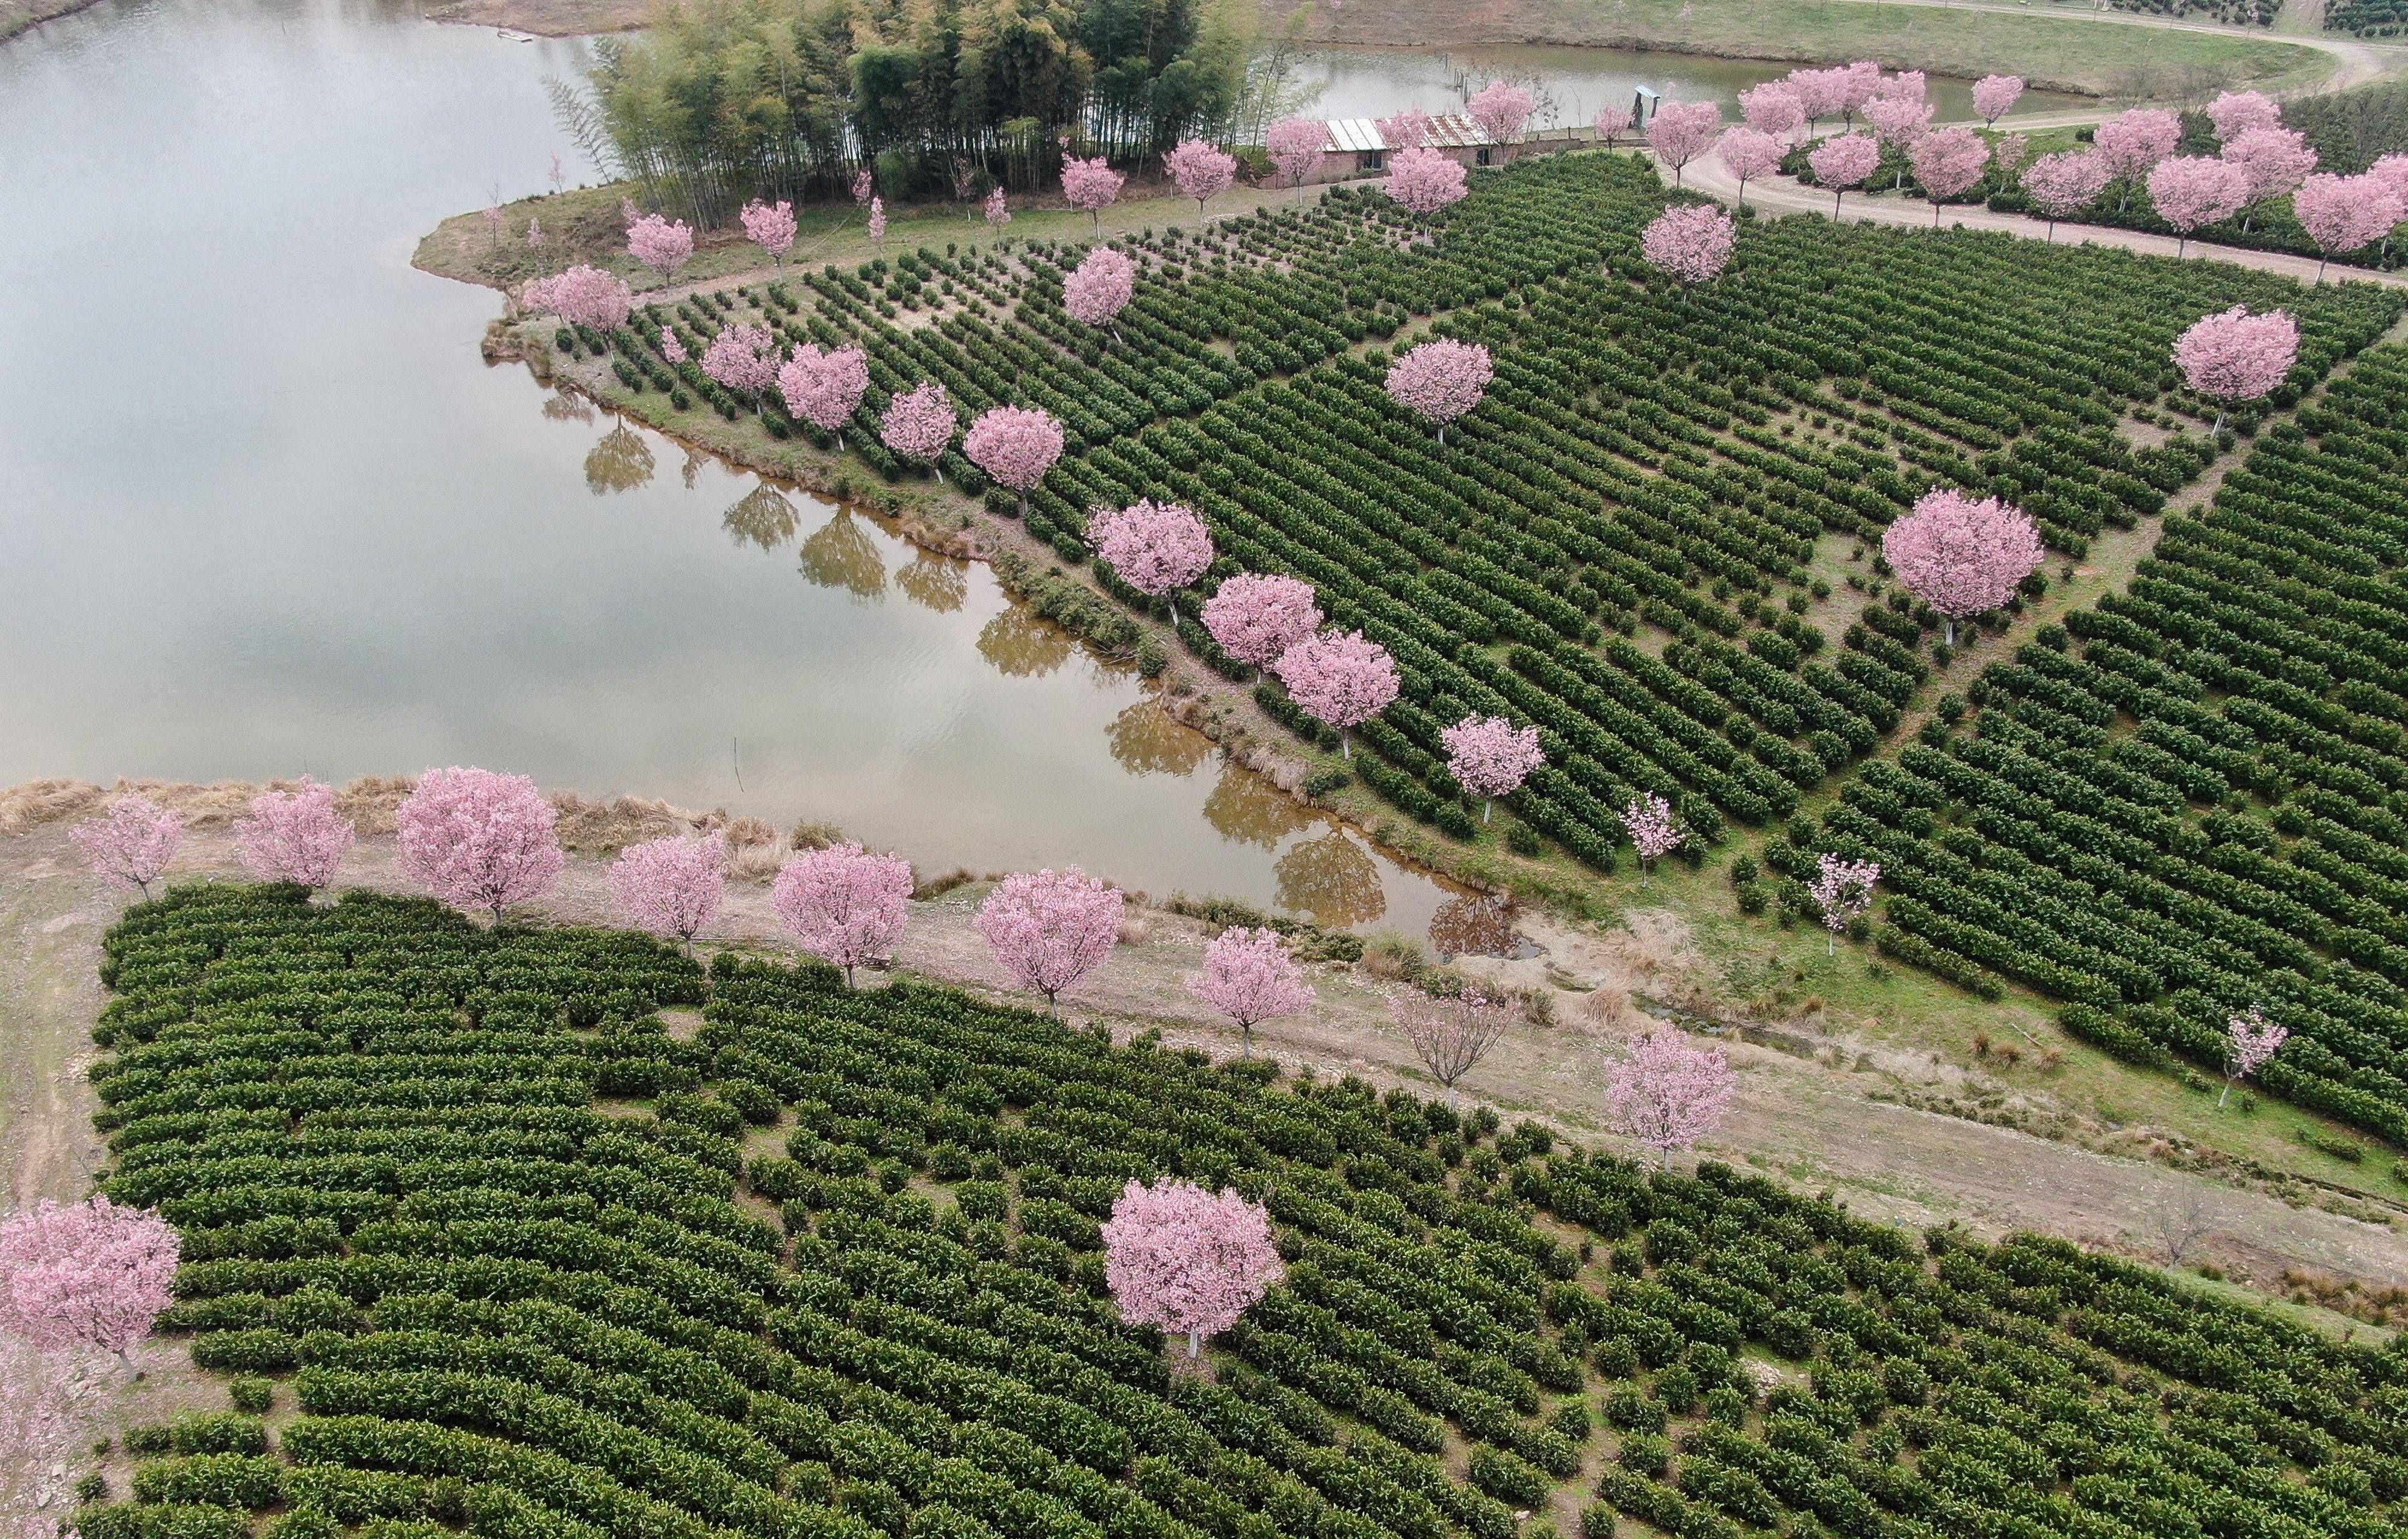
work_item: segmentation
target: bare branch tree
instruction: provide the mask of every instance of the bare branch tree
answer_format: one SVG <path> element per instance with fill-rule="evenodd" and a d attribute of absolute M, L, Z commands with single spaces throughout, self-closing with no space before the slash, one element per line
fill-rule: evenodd
<path fill-rule="evenodd" d="M 2164 1190 L 2151 1211 L 2154 1234 L 2165 1249 L 2169 1265 L 2180 1265 L 2185 1258 L 2209 1232 L 2212 1218 L 2206 1194 L 2197 1184 L 2185 1183 Z"/>
<path fill-rule="evenodd" d="M 1440 999 L 1416 990 L 1398 990 L 1386 996 L 1391 1014 L 1434 1077 L 1447 1090 L 1450 1108 L 1456 1104 L 1456 1083 L 1471 1071 L 1516 1017 L 1513 1007 L 1474 989 L 1456 996 Z"/>

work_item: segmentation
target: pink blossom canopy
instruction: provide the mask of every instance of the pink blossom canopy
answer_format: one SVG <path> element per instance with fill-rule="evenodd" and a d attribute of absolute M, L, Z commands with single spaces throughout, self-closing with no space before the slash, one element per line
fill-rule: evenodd
<path fill-rule="evenodd" d="M 1651 863 L 1679 847 L 1685 837 L 1675 822 L 1671 806 L 1662 796 L 1641 792 L 1631 799 L 1620 816 L 1624 828 L 1641 862 Z"/>
<path fill-rule="evenodd" d="M 2150 197 L 2160 218 L 2185 235 L 2200 227 L 2225 220 L 2240 210 L 2249 197 L 2246 177 L 2231 163 L 2210 157 L 2171 157 L 2159 163 L 2148 175 Z"/>
<path fill-rule="evenodd" d="M 1128 1181 L 1101 1232 L 1106 1249 L 1106 1280 L 1125 1321 L 1188 1334 L 1192 1356 L 1197 1340 L 1227 1330 L 1284 1275 L 1266 1209 L 1230 1190 L 1212 1195 L 1192 1182 L 1168 1179 L 1151 1186 Z"/>
<path fill-rule="evenodd" d="M 1064 284 L 1064 306 L 1067 312 L 1082 324 L 1096 328 L 1110 326 L 1133 296 L 1137 266 L 1125 252 L 1106 245 L 1091 249 L 1076 269 L 1066 277 Z"/>
<path fill-rule="evenodd" d="M 1776 137 L 1793 134 L 1807 121 L 1806 105 L 1795 85 L 1787 80 L 1775 80 L 1741 92 L 1738 99 L 1742 116 L 1749 127 L 1759 135 Z"/>
<path fill-rule="evenodd" d="M 2289 1035 L 2287 1028 L 2269 1019 L 2260 1008 L 2254 1006 L 2228 1018 L 2227 1072 L 2233 1079 L 2249 1077 L 2275 1056 Z"/>
<path fill-rule="evenodd" d="M 405 875 L 454 906 L 488 909 L 498 922 L 503 908 L 548 891 L 566 863 L 554 834 L 555 813 L 529 778 L 467 766 L 426 770 L 396 813 L 399 864 Z"/>
<path fill-rule="evenodd" d="M 2062 219 L 2092 204 L 2114 178 L 2109 164 L 2095 151 L 2061 151 L 2039 157 L 2024 169 L 2020 182 L 2030 201 L 2050 220 Z"/>
<path fill-rule="evenodd" d="M 947 388 L 933 379 L 892 398 L 882 420 L 881 435 L 885 447 L 903 458 L 923 462 L 936 462 L 950 446 L 958 423 Z"/>
<path fill-rule="evenodd" d="M 1613 1127 L 1665 1161 L 1673 1153 L 1690 1147 L 1715 1129 L 1727 1114 L 1735 1091 L 1735 1077 L 1721 1047 L 1696 1047 L 1677 1030 L 1660 1027 L 1631 1042 L 1625 1052 L 1609 1061 L 1606 1092 L 1609 1115 Z"/>
<path fill-rule="evenodd" d="M 1818 860 L 1816 878 L 1809 884 L 1809 892 L 1820 910 L 1826 926 L 1836 935 L 1871 906 L 1872 891 L 1883 871 L 1878 862 L 1851 862 L 1833 852 L 1825 852 Z"/>
<path fill-rule="evenodd" d="M 1381 135 L 1383 146 L 1392 150 L 1426 147 L 1432 135 L 1432 119 L 1416 105 L 1398 114 L 1375 120 L 1375 126 Z"/>
<path fill-rule="evenodd" d="M 552 313 L 567 322 L 608 334 L 624 325 L 633 306 L 633 292 L 625 281 L 611 274 L 586 264 L 578 264 L 555 276 L 532 280 L 520 291 L 521 307 L 531 313 Z"/>
<path fill-rule="evenodd" d="M 2024 78 L 2014 76 L 1993 74 L 1982 78 L 1973 84 L 1972 98 L 1976 112 L 1989 124 L 2012 110 L 2025 90 Z"/>
<path fill-rule="evenodd" d="M 1100 156 L 1090 159 L 1066 158 L 1063 163 L 1062 183 L 1066 200 L 1075 208 L 1096 214 L 1117 200 L 1125 181 L 1123 175 L 1111 169 L 1106 160 Z"/>
<path fill-rule="evenodd" d="M 1164 165 L 1183 196 L 1202 204 L 1232 186 L 1237 166 L 1234 157 L 1205 141 L 1192 138 L 1182 141 L 1164 156 Z"/>
<path fill-rule="evenodd" d="M 781 258 L 794 242 L 797 228 L 792 204 L 784 201 L 772 204 L 754 199 L 744 206 L 738 217 L 749 237 L 775 258 Z"/>
<path fill-rule="evenodd" d="M 2157 164 L 2172 155 L 2181 138 L 2181 123 L 2174 113 L 2160 109 L 2134 108 L 2101 122 L 2095 135 L 2095 146 L 2116 179 L 2145 177 Z"/>
<path fill-rule="evenodd" d="M 1396 699 L 1400 684 L 1394 659 L 1385 648 L 1356 633 L 1324 632 L 1303 639 L 1274 662 L 1272 668 L 1297 705 L 1319 720 L 1343 730 L 1374 718 Z"/>
<path fill-rule="evenodd" d="M 979 415 L 964 438 L 964 454 L 994 481 L 1023 493 L 1039 484 L 1063 451 L 1065 441 L 1061 426 L 1050 414 L 1040 409 L 999 406 Z"/>
<path fill-rule="evenodd" d="M 1383 192 L 1409 211 L 1426 217 L 1462 199 L 1468 192 L 1467 173 L 1461 164 L 1435 150 L 1414 147 L 1398 150 L 1389 157 L 1389 173 L 1381 186 Z"/>
<path fill-rule="evenodd" d="M 1537 727 L 1517 728 L 1504 718 L 1470 716 L 1441 731 L 1440 741 L 1448 755 L 1448 772 L 1469 792 L 1487 799 L 1512 795 L 1545 761 Z"/>
<path fill-rule="evenodd" d="M 1721 129 L 1721 107 L 1713 101 L 1662 103 L 1649 121 L 1645 132 L 1651 148 L 1662 162 L 1675 170 L 1677 186 L 1681 170 L 1712 146 Z"/>
<path fill-rule="evenodd" d="M 1099 963 L 1115 945 L 1125 907 L 1123 893 L 1074 868 L 1013 874 L 999 884 L 984 902 L 972 923 L 1006 971 L 1022 986 L 1043 993 L 1050 1002 Z"/>
<path fill-rule="evenodd" d="M 1008 195 L 1002 186 L 998 185 L 991 189 L 983 206 L 983 218 L 992 229 L 999 230 L 1009 225 L 1012 220 Z"/>
<path fill-rule="evenodd" d="M 1869 60 L 1858 60 L 1841 67 L 1839 73 L 1842 107 L 1843 111 L 1859 111 L 1880 93 L 1884 81 L 1879 62 Z"/>
<path fill-rule="evenodd" d="M 1909 157 L 1916 180 L 1935 201 L 1956 197 L 1972 188 L 1980 179 L 1990 160 L 1990 147 L 1979 135 L 1964 127 L 1946 127 L 1922 136 L 1911 149 Z"/>
<path fill-rule="evenodd" d="M 2246 182 L 2249 203 L 2291 193 L 2317 165 L 2319 156 L 2298 131 L 2275 127 L 2251 129 L 2225 142 L 2221 159 L 2240 169 Z"/>
<path fill-rule="evenodd" d="M 1874 137 L 1858 132 L 1827 138 L 1809 153 L 1808 160 L 1818 185 L 1838 191 L 1858 186 L 1877 168 L 1880 158 L 1880 145 Z"/>
<path fill-rule="evenodd" d="M 1141 592 L 1156 598 L 1191 584 L 1210 567 L 1214 553 L 1211 539 L 1202 520 L 1185 506 L 1141 500 L 1132 506 L 1102 514 L 1091 521 L 1087 534 L 1097 551 L 1121 577 Z"/>
<path fill-rule="evenodd" d="M 908 901 L 914 886 L 909 864 L 899 858 L 867 852 L 856 843 L 840 843 L 808 852 L 783 863 L 772 889 L 772 905 L 785 927 L 804 949 L 842 969 L 850 977 L 855 966 L 889 956 L 904 927 Z"/>
<path fill-rule="evenodd" d="M 333 789 L 306 777 L 296 790 L 265 791 L 252 800 L 249 816 L 236 821 L 235 831 L 242 864 L 263 881 L 288 881 L 314 890 L 330 884 L 354 842 L 354 825 L 337 812 Z"/>
<path fill-rule="evenodd" d="M 1185 977 L 1188 990 L 1247 1031 L 1265 1020 L 1297 1014 L 1311 1008 L 1317 998 L 1279 933 L 1270 929 L 1233 927 L 1223 931 L 1207 947 L 1203 969 Z"/>
<path fill-rule="evenodd" d="M 2280 127 L 2282 120 L 2281 107 L 2273 99 L 2255 91 L 2238 93 L 2226 92 L 2218 95 L 2205 109 L 2219 141 L 2227 143 L 2252 130 Z"/>
<path fill-rule="evenodd" d="M 1493 362 L 1487 347 L 1447 337 L 1421 343 L 1392 363 L 1386 378 L 1386 390 L 1393 399 L 1428 420 L 1444 424 L 1476 408 L 1494 378 Z"/>
<path fill-rule="evenodd" d="M 103 815 L 78 823 L 69 833 L 70 839 L 96 873 L 118 886 L 137 888 L 147 895 L 149 882 L 160 876 L 179 848 L 183 833 L 183 816 L 136 792 L 113 797 Z"/>
<path fill-rule="evenodd" d="M 1327 141 L 1327 128 L 1320 121 L 1299 118 L 1285 118 L 1272 124 L 1266 133 L 1266 151 L 1283 178 L 1298 186 L 1318 166 Z"/>
<path fill-rule="evenodd" d="M 117 1205 L 104 1195 L 65 1207 L 49 1199 L 0 1220 L 0 1331 L 46 1350 L 89 1346 L 124 1356 L 149 1333 L 158 1316 L 169 1304 L 179 1255 L 179 1235 L 155 1210 Z"/>
<path fill-rule="evenodd" d="M 1907 146 L 1930 127 L 1936 110 L 1933 105 L 1918 96 L 1884 95 L 1865 104 L 1865 116 L 1881 141 L 1895 146 Z"/>
<path fill-rule="evenodd" d="M 1537 104 L 1534 95 L 1528 89 L 1501 80 L 1494 80 L 1466 103 L 1466 112 L 1494 144 L 1502 146 L 1518 143 Z"/>
<path fill-rule="evenodd" d="M 631 924 L 654 935 L 679 937 L 689 943 L 718 913 L 724 897 L 726 848 L 724 836 L 715 832 L 695 835 L 669 835 L 623 848 L 609 872 L 609 882 L 618 912 Z"/>
<path fill-rule="evenodd" d="M 2308 176 L 2292 198 L 2294 215 L 2321 250 L 2329 254 L 2357 250 L 2387 234 L 2400 221 L 2401 207 L 2386 182 L 2370 174 L 2353 177 L 2318 174 Z"/>
<path fill-rule="evenodd" d="M 724 328 L 708 345 L 699 364 L 705 374 L 725 388 L 751 394 L 762 392 L 778 379 L 777 339 L 765 326 L 733 323 Z"/>
<path fill-rule="evenodd" d="M 869 200 L 866 232 L 874 242 L 882 242 L 887 230 L 887 217 L 882 197 L 874 195 Z"/>
<path fill-rule="evenodd" d="M 656 214 L 641 216 L 627 227 L 628 251 L 638 262 L 658 273 L 664 281 L 694 253 L 693 233 L 682 221 L 672 222 Z"/>
<path fill-rule="evenodd" d="M 1628 106 L 1610 105 L 1598 108 L 1593 121 L 1593 126 L 1598 136 L 1610 142 L 1631 126 L 1634 115 Z"/>
<path fill-rule="evenodd" d="M 1784 79 L 1799 96 L 1810 123 L 1841 112 L 1847 107 L 1850 86 L 1848 72 L 1844 67 L 1814 68 L 1794 68 Z"/>
<path fill-rule="evenodd" d="M 777 383 L 789 411 L 826 432 L 838 433 L 850 421 L 870 382 L 864 350 L 853 346 L 824 351 L 816 344 L 807 343 L 796 347 L 786 363 L 777 371 Z"/>
<path fill-rule="evenodd" d="M 1238 661 L 1257 667 L 1267 667 L 1296 644 L 1318 630 L 1324 620 L 1312 585 L 1293 577 L 1272 575 L 1240 574 L 1223 582 L 1202 609 L 1202 623 L 1221 648 Z"/>
<path fill-rule="evenodd" d="M 872 200 L 875 189 L 875 181 L 870 170 L 865 167 L 857 171 L 851 183 L 851 192 L 857 205 L 866 205 Z"/>
<path fill-rule="evenodd" d="M 1717 156 L 1726 167 L 1743 186 L 1746 181 L 1770 175 L 1778 170 L 1785 153 L 1782 142 L 1770 134 L 1749 127 L 1734 127 L 1722 135 L 1715 147 Z"/>
<path fill-rule="evenodd" d="M 2225 312 L 2204 318 L 2185 331 L 2174 344 L 2173 358 L 2192 391 L 2224 404 L 2259 399 L 2279 387 L 2298 359 L 2299 333 L 2295 319 L 2284 309 L 2253 315 L 2244 306 L 2236 306 Z"/>
<path fill-rule="evenodd" d="M 667 362 L 673 364 L 686 360 L 689 354 L 674 329 L 665 325 L 660 329 L 659 337 L 661 356 Z"/>
<path fill-rule="evenodd" d="M 1669 208 L 1641 232 L 1641 251 L 1649 264 L 1685 284 L 1709 282 L 1721 274 L 1732 254 L 1737 233 L 1732 219 L 1717 206 L 1687 205 Z"/>
<path fill-rule="evenodd" d="M 2044 548 L 2029 516 L 1991 497 L 1975 502 L 1956 490 L 1942 488 L 1927 492 L 1909 514 L 1893 521 L 1884 534 L 1883 554 L 1902 582 L 1941 614 L 1954 620 L 1985 613 L 2004 604 L 2044 557 Z"/>

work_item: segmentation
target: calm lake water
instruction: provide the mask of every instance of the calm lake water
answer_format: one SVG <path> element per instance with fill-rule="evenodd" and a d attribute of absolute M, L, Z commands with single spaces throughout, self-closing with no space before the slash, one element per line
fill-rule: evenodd
<path fill-rule="evenodd" d="M 583 47 L 429 24 L 387 0 L 113 0 L 0 46 L 0 784 L 40 777 L 328 777 L 467 762 L 528 773 L 548 785 L 838 824 L 932 871 L 1074 862 L 1146 891 L 1232 893 L 1342 924 L 1421 931 L 1448 892 L 1217 758 L 1209 742 L 1163 718 L 1133 675 L 1108 667 L 1008 601 L 984 567 L 924 557 L 874 523 L 623 426 L 477 354 L 496 295 L 410 270 L 415 239 L 445 214 L 542 188 L 553 150 L 575 156 L 551 120 L 540 78 L 577 68 Z"/>
<path fill-rule="evenodd" d="M 1466 95 L 1498 78 L 1538 79 L 1544 87 L 1538 123 L 1586 124 L 1608 101 L 1627 106 L 1641 86 L 1671 99 L 1721 101 L 1729 121 L 1738 121 L 1738 93 L 1787 73 L 1791 65 L 1657 51 L 1565 47 L 1504 46 L 1437 52 L 1406 49 L 1336 48 L 1312 51 L 1299 58 L 1295 79 L 1319 93 L 1304 110 L 1318 117 L 1380 116 L 1417 104 L 1432 113 L 1459 110 Z M 1973 118 L 1970 81 L 1935 78 L 1929 88 L 1942 121 Z M 2036 112 L 2081 107 L 2088 99 L 2055 93 L 2028 91 L 2017 110 Z"/>

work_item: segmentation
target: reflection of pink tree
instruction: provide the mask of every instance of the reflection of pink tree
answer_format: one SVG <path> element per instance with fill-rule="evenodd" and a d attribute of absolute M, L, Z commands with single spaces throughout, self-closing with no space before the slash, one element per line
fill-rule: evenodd
<path fill-rule="evenodd" d="M 1612 1123 L 1668 1166 L 1672 1153 L 1689 1148 L 1713 1132 L 1726 1117 L 1735 1091 L 1735 1077 L 1721 1047 L 1696 1048 L 1676 1030 L 1658 1028 L 1631 1042 L 1625 1053 L 1610 1061 L 1606 1090 Z"/>
<path fill-rule="evenodd" d="M 1646 887 L 1654 862 L 1684 844 L 1685 836 L 1676 823 L 1671 807 L 1664 798 L 1651 793 L 1635 794 L 1620 816 L 1642 866 L 1642 889 Z"/>
<path fill-rule="evenodd" d="M 972 923 L 1002 965 L 1021 986 L 1042 993 L 1052 1010 L 1059 994 L 1099 963 L 1114 946 L 1125 911 L 1123 893 L 1074 868 L 1049 869 L 1009 876 L 986 899 Z"/>
<path fill-rule="evenodd" d="M 2226 1104 L 2234 1082 L 2251 1076 L 2273 1058 L 2289 1036 L 2287 1028 L 2270 1019 L 2259 1007 L 2253 1006 L 2228 1019 L 2226 1086 L 2219 1099 L 2219 1107 Z"/>
<path fill-rule="evenodd" d="M 76 824 L 68 835 L 96 873 L 119 886 L 137 888 L 147 899 L 149 882 L 158 877 L 179 848 L 183 832 L 182 816 L 136 792 L 114 797 L 102 816 Z"/>
<path fill-rule="evenodd" d="M 1809 892 L 1816 904 L 1829 934 L 1826 941 L 1828 954 L 1836 955 L 1836 937 L 1870 907 L 1874 889 L 1883 867 L 1876 862 L 1852 862 L 1828 851 L 1819 858 L 1816 878 L 1809 886 Z"/>
<path fill-rule="evenodd" d="M 0 1331 L 48 1351 L 84 1346 L 111 1352 L 131 1368 L 131 1350 L 149 1334 L 158 1316 L 170 1303 L 180 1247 L 177 1233 L 156 1211 L 113 1204 L 107 1196 L 66 1206 L 47 1200 L 0 1221 Z"/>
<path fill-rule="evenodd" d="M 1169 1179 L 1151 1185 L 1129 1180 L 1101 1231 L 1106 1255 L 1106 1280 L 1125 1322 L 1186 1334 L 1189 1359 L 1197 1358 L 1202 1338 L 1226 1331 L 1284 1275 L 1266 1208 L 1226 1190 L 1215 1195 L 1190 1182 Z"/>
<path fill-rule="evenodd" d="M 1203 970 L 1186 976 L 1187 989 L 1240 1026 L 1243 1045 L 1241 1055 L 1251 1057 L 1251 1030 L 1262 1021 L 1300 1013 L 1312 1007 L 1317 998 L 1278 932 L 1266 928 L 1232 928 L 1225 930 L 1208 945 Z"/>
<path fill-rule="evenodd" d="M 2044 558 L 2044 548 L 2031 519 L 2021 510 L 1992 497 L 1977 501 L 1944 487 L 1926 493 L 1909 514 L 1893 521 L 1884 534 L 1883 555 L 1904 584 L 1945 618 L 1947 643 L 1954 645 L 1954 622 L 2000 607 Z"/>
<path fill-rule="evenodd" d="M 783 924 L 804 949 L 843 970 L 849 988 L 857 965 L 887 957 L 901 933 L 913 881 L 909 864 L 896 857 L 866 852 L 859 844 L 842 843 L 810 851 L 783 863 L 773 887 L 772 903 Z"/>
<path fill-rule="evenodd" d="M 724 896 L 726 848 L 724 838 L 716 832 L 704 835 L 672 835 L 630 846 L 618 855 L 608 875 L 615 904 L 626 921 L 652 934 L 681 938 L 691 955 L 695 937 L 718 913 Z"/>
<path fill-rule="evenodd" d="M 1457 1105 L 1457 1085 L 1481 1061 L 1516 1018 L 1514 1009 L 1509 1005 L 1474 986 L 1443 999 L 1414 989 L 1397 989 L 1386 995 L 1390 1015 L 1430 1073 L 1446 1090 L 1450 1107 Z"/>
<path fill-rule="evenodd" d="M 1391 653 L 1358 632 L 1341 634 L 1327 631 L 1303 639 L 1283 655 L 1271 666 L 1297 705 L 1314 718 L 1340 730 L 1342 756 L 1352 757 L 1346 731 L 1373 718 L 1393 702 L 1399 691 L 1398 674 Z"/>
<path fill-rule="evenodd" d="M 1312 585 L 1296 578 L 1278 575 L 1240 574 L 1224 581 L 1201 610 L 1202 624 L 1223 650 L 1237 661 L 1259 668 L 1267 667 L 1291 648 L 1319 629 L 1324 620 Z"/>
<path fill-rule="evenodd" d="M 1468 792 L 1484 797 L 1484 823 L 1491 819 L 1494 798 L 1512 795 L 1545 761 L 1537 727 L 1517 728 L 1504 718 L 1470 716 L 1441 731 L 1440 740 L 1449 756 L 1449 773 Z"/>
<path fill-rule="evenodd" d="M 249 816 L 236 821 L 235 830 L 243 864 L 263 881 L 289 881 L 312 890 L 329 885 L 354 841 L 354 825 L 336 811 L 333 789 L 305 777 L 297 790 L 265 791 L 253 799 Z"/>

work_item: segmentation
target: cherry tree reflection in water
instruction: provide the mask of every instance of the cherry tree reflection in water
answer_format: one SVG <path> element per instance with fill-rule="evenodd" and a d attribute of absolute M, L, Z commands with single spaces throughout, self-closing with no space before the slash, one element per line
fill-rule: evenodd
<path fill-rule="evenodd" d="M 1214 745 L 1203 734 L 1173 720 L 1152 697 L 1135 702 L 1116 716 L 1107 729 L 1111 756 L 1122 767 L 1136 775 L 1161 774 L 1182 777 L 1195 771 L 1213 752 Z"/>
<path fill-rule="evenodd" d="M 1297 843 L 1280 856 L 1274 867 L 1279 906 L 1303 914 L 1324 928 L 1340 929 L 1371 922 L 1385 915 L 1386 900 L 1378 866 L 1367 848 L 1334 826 L 1325 835 Z"/>
<path fill-rule="evenodd" d="M 572 421 L 591 425 L 595 420 L 595 412 L 590 403 L 582 397 L 564 390 L 557 391 L 541 403 L 541 413 L 546 420 L 556 421 Z"/>
<path fill-rule="evenodd" d="M 1069 659 L 1077 644 L 1068 634 L 1030 611 L 1015 606 L 997 614 L 982 629 L 977 645 L 981 655 L 1000 673 L 1010 677 L 1042 677 L 1052 674 Z"/>
<path fill-rule="evenodd" d="M 799 550 L 801 573 L 813 584 L 844 591 L 862 603 L 878 602 L 884 597 L 887 574 L 876 542 L 865 532 L 851 511 L 840 509 L 822 528 L 804 540 Z"/>
<path fill-rule="evenodd" d="M 1313 826 L 1321 819 L 1268 778 L 1231 761 L 1226 766 L 1204 805 L 1202 813 L 1210 824 L 1226 839 L 1274 851 L 1292 835 Z"/>
<path fill-rule="evenodd" d="M 738 545 L 751 544 L 765 551 L 773 550 L 794 537 L 800 524 L 793 502 L 764 481 L 728 508 L 723 517 L 723 528 Z M 689 453 L 688 470 L 696 463 Z"/>
<path fill-rule="evenodd" d="M 968 593 L 968 563 L 961 559 L 942 556 L 921 549 L 910 563 L 896 574 L 896 585 L 912 603 L 936 613 L 953 613 L 962 608 Z"/>
<path fill-rule="evenodd" d="M 654 474 L 654 455 L 645 438 L 621 421 L 602 436 L 586 457 L 583 469 L 588 490 L 596 496 L 632 491 L 648 483 Z"/>
<path fill-rule="evenodd" d="M 1524 944 L 1513 927 L 1513 913 L 1507 901 L 1495 895 L 1476 894 L 1453 898 L 1440 905 L 1433 915 L 1429 928 L 1429 940 L 1443 961 L 1465 955 L 1512 957 Z"/>

